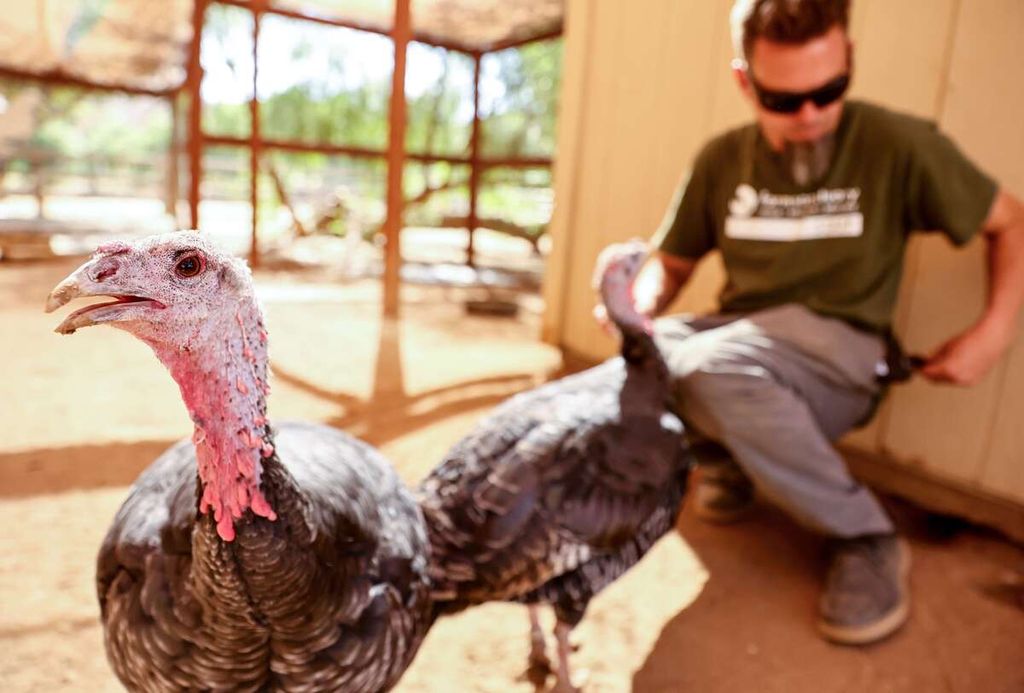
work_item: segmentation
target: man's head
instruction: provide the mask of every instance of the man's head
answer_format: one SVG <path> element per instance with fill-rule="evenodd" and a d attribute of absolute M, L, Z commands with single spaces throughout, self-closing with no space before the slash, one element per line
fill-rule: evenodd
<path fill-rule="evenodd" d="M 731 15 L 733 38 L 737 55 L 734 70 L 741 89 L 754 106 L 759 123 L 772 148 L 781 151 L 791 144 L 802 146 L 825 140 L 837 129 L 842 111 L 842 104 L 851 68 L 851 47 L 847 34 L 849 0 L 737 0 Z"/>

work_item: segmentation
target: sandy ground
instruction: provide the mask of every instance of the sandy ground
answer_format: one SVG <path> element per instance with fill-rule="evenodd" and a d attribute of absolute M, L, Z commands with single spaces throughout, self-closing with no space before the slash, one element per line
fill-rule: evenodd
<path fill-rule="evenodd" d="M 596 599 L 578 634 L 582 646 L 573 661 L 588 672 L 587 691 L 836 691 L 1024 691 L 1024 612 L 1020 601 L 1024 551 L 993 535 L 892 505 L 914 548 L 912 622 L 888 642 L 856 650 L 821 642 L 812 626 L 822 564 L 822 544 L 767 507 L 739 526 L 715 527 L 700 523 L 685 509 L 677 533 L 663 539 L 640 565 Z M 44 295 L 76 262 L 67 260 L 42 264 L 0 264 L 0 410 L 0 680 L 4 691 L 120 691 L 104 659 L 93 584 L 94 557 L 103 533 L 136 474 L 166 446 L 191 431 L 175 385 L 145 347 L 122 332 L 97 327 L 65 339 L 50 332 L 59 319 L 41 312 Z M 381 447 L 410 483 L 417 481 L 485 411 L 512 393 L 543 381 L 560 368 L 560 354 L 536 341 L 539 317 L 528 309 L 516 319 L 468 317 L 463 310 L 466 289 L 406 288 L 404 317 L 396 324 L 381 323 L 376 282 L 343 283 L 266 271 L 257 275 L 271 333 L 272 417 L 313 419 L 336 425 Z M 525 611 L 513 605 L 487 605 L 437 624 L 398 689 L 404 693 L 427 691 L 530 691 L 520 676 L 527 648 Z"/>

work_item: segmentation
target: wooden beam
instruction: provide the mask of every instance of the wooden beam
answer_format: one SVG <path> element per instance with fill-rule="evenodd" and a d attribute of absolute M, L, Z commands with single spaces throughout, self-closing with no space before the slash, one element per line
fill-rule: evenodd
<path fill-rule="evenodd" d="M 258 60 L 260 27 L 262 11 L 265 5 L 264 0 L 253 0 L 252 7 L 253 20 L 252 49 L 253 64 L 252 85 L 252 95 L 249 103 L 251 119 L 250 138 L 249 142 L 250 150 L 250 195 L 252 222 L 249 261 L 251 267 L 256 268 L 260 266 L 260 255 L 258 239 L 259 179 L 261 148 L 260 106 L 257 88 L 258 78 Z"/>
<path fill-rule="evenodd" d="M 389 116 L 389 132 L 387 192 L 387 215 L 384 226 L 385 243 L 384 295 L 383 308 L 384 316 L 392 318 L 397 317 L 399 308 L 400 236 L 403 223 L 403 178 L 405 158 L 406 109 L 405 80 L 407 47 L 411 36 L 410 0 L 395 0 L 394 30 L 393 34 L 394 60 Z"/>
<path fill-rule="evenodd" d="M 350 156 L 355 158 L 388 159 L 388 150 L 345 145 L 262 138 L 261 143 L 264 150 L 275 150 L 295 152 Z M 407 159 L 425 163 L 445 162 L 457 164 L 469 164 L 469 157 L 427 154 L 406 153 Z M 249 147 L 249 138 L 208 134 L 203 136 L 203 141 L 208 145 L 220 146 Z"/>
<path fill-rule="evenodd" d="M 356 158 L 386 159 L 388 155 L 387 150 L 345 145 L 261 138 L 261 145 L 264 150 L 273 150 L 348 156 Z M 481 169 L 497 167 L 516 168 L 549 168 L 552 164 L 552 158 L 542 157 L 480 158 L 477 163 Z M 442 162 L 469 166 L 471 159 L 467 156 L 405 152 L 405 159 L 423 163 L 433 163 Z M 249 147 L 249 139 L 232 136 L 204 134 L 202 137 L 204 144 L 212 146 L 241 147 Z"/>
<path fill-rule="evenodd" d="M 164 89 L 151 89 L 124 84 L 95 81 L 69 73 L 60 68 L 42 71 L 27 70 L 9 66 L 0 66 L 0 78 L 30 81 L 50 85 L 71 87 L 94 91 L 109 91 L 141 96 L 166 97 L 189 87 L 188 76 L 184 84 Z M 561 25 L 558 29 L 549 31 L 536 36 L 495 42 L 486 46 L 475 46 L 445 39 L 422 32 L 415 32 L 410 39 L 428 45 L 447 49 L 470 55 L 500 51 L 562 36 Z M 391 32 L 381 27 L 354 21 L 334 19 L 276 7 L 267 7 L 260 10 L 264 13 L 336 27 L 389 36 Z M 249 0 L 212 0 L 221 4 L 252 10 Z M 207 4 L 210 0 L 195 0 L 194 17 L 200 6 Z"/>
<path fill-rule="evenodd" d="M 552 159 L 547 157 L 513 157 L 511 158 L 496 158 L 487 159 L 482 157 L 479 161 L 479 165 L 483 168 L 505 167 L 512 168 L 549 168 L 552 164 Z"/>
<path fill-rule="evenodd" d="M 894 460 L 884 455 L 863 450 L 840 444 L 839 449 L 847 461 L 854 476 L 873 488 L 905 498 L 933 512 L 954 515 L 995 528 L 1017 542 L 1024 544 L 1024 506 L 955 480 L 938 476 L 908 462 Z"/>
<path fill-rule="evenodd" d="M 203 75 L 200 59 L 200 51 L 206 4 L 206 0 L 195 0 L 192 20 L 193 36 L 189 48 L 186 85 L 190 100 L 188 124 L 188 148 L 190 179 L 189 195 L 190 227 L 198 230 L 199 223 L 200 186 L 202 174 L 202 156 L 203 148 L 201 86 Z"/>
<path fill-rule="evenodd" d="M 264 9 L 264 13 L 302 21 L 307 21 L 323 25 L 360 31 L 389 37 L 393 36 L 393 31 L 375 24 L 311 14 L 285 8 L 271 6 Z M 440 38 L 424 32 L 411 32 L 410 40 L 428 45 L 470 54 L 476 51 L 475 47 L 455 41 Z M 249 0 L 213 0 L 221 4 L 247 9 L 252 9 Z"/>
<path fill-rule="evenodd" d="M 139 96 L 149 96 L 163 98 L 175 93 L 177 88 L 157 90 L 143 88 L 122 84 L 97 82 L 65 72 L 60 68 L 39 72 L 4 66 L 0 66 L 0 78 L 29 81 L 48 86 L 59 86 L 84 89 L 82 90 L 116 92 Z"/>
<path fill-rule="evenodd" d="M 368 158 L 385 159 L 388 151 L 353 146 L 285 140 L 261 138 L 261 145 L 266 150 L 274 150 L 304 153 L 319 153 L 333 155 L 343 155 L 358 158 Z M 208 145 L 233 147 L 249 147 L 249 139 L 236 136 L 204 134 L 203 141 Z"/>
<path fill-rule="evenodd" d="M 177 203 L 179 195 L 179 158 L 181 146 L 180 139 L 180 121 L 181 117 L 179 100 L 177 94 L 167 97 L 170 113 L 170 134 L 168 148 L 166 204 L 166 210 L 174 219 L 176 228 L 178 223 L 177 208 Z"/>
<path fill-rule="evenodd" d="M 477 215 L 477 209 L 480 167 L 479 154 L 480 121 L 479 106 L 479 99 L 481 72 L 481 54 L 474 54 L 473 115 L 470 146 L 469 207 L 467 225 L 468 235 L 466 255 L 466 262 L 471 267 L 475 265 L 474 234 L 478 222 Z"/>
<path fill-rule="evenodd" d="M 560 22 L 557 28 L 529 37 L 513 39 L 508 39 L 492 43 L 480 51 L 483 53 L 490 53 L 515 48 L 542 41 L 551 40 L 561 37 L 563 33 L 563 27 Z"/>

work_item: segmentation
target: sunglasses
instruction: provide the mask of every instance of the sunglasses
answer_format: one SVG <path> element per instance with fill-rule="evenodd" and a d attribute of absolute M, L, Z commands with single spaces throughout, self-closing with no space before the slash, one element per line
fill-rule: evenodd
<path fill-rule="evenodd" d="M 802 92 L 773 91 L 764 88 L 756 82 L 752 74 L 748 73 L 749 80 L 760 103 L 765 109 L 773 112 L 790 114 L 795 113 L 801 109 L 806 101 L 811 100 L 818 108 L 822 108 L 836 101 L 844 95 L 850 85 L 850 74 L 848 73 L 839 76 L 822 86 L 813 90 Z"/>

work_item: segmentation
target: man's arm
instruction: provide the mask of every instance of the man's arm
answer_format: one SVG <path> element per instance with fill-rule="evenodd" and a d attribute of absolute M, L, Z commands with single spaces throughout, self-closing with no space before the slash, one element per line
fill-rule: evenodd
<path fill-rule="evenodd" d="M 634 305 L 639 313 L 653 318 L 665 310 L 686 283 L 697 264 L 697 260 L 671 255 L 657 250 L 649 262 L 644 267 L 633 284 L 633 293 Z M 599 300 L 593 311 L 594 318 L 607 331 L 614 332 L 604 304 Z M 594 276 L 600 276 L 600 264 Z"/>
<path fill-rule="evenodd" d="M 673 255 L 659 251 L 643 269 L 634 284 L 634 300 L 637 311 L 652 318 L 665 311 L 688 281 L 697 263 L 697 260 Z"/>
<path fill-rule="evenodd" d="M 1002 189 L 996 195 L 982 228 L 988 247 L 988 291 L 986 308 L 980 319 L 964 332 L 942 345 L 930 358 L 920 372 L 931 380 L 962 385 L 976 384 L 999 359 L 1014 337 L 1018 314 L 1024 299 L 1024 203 Z"/>

